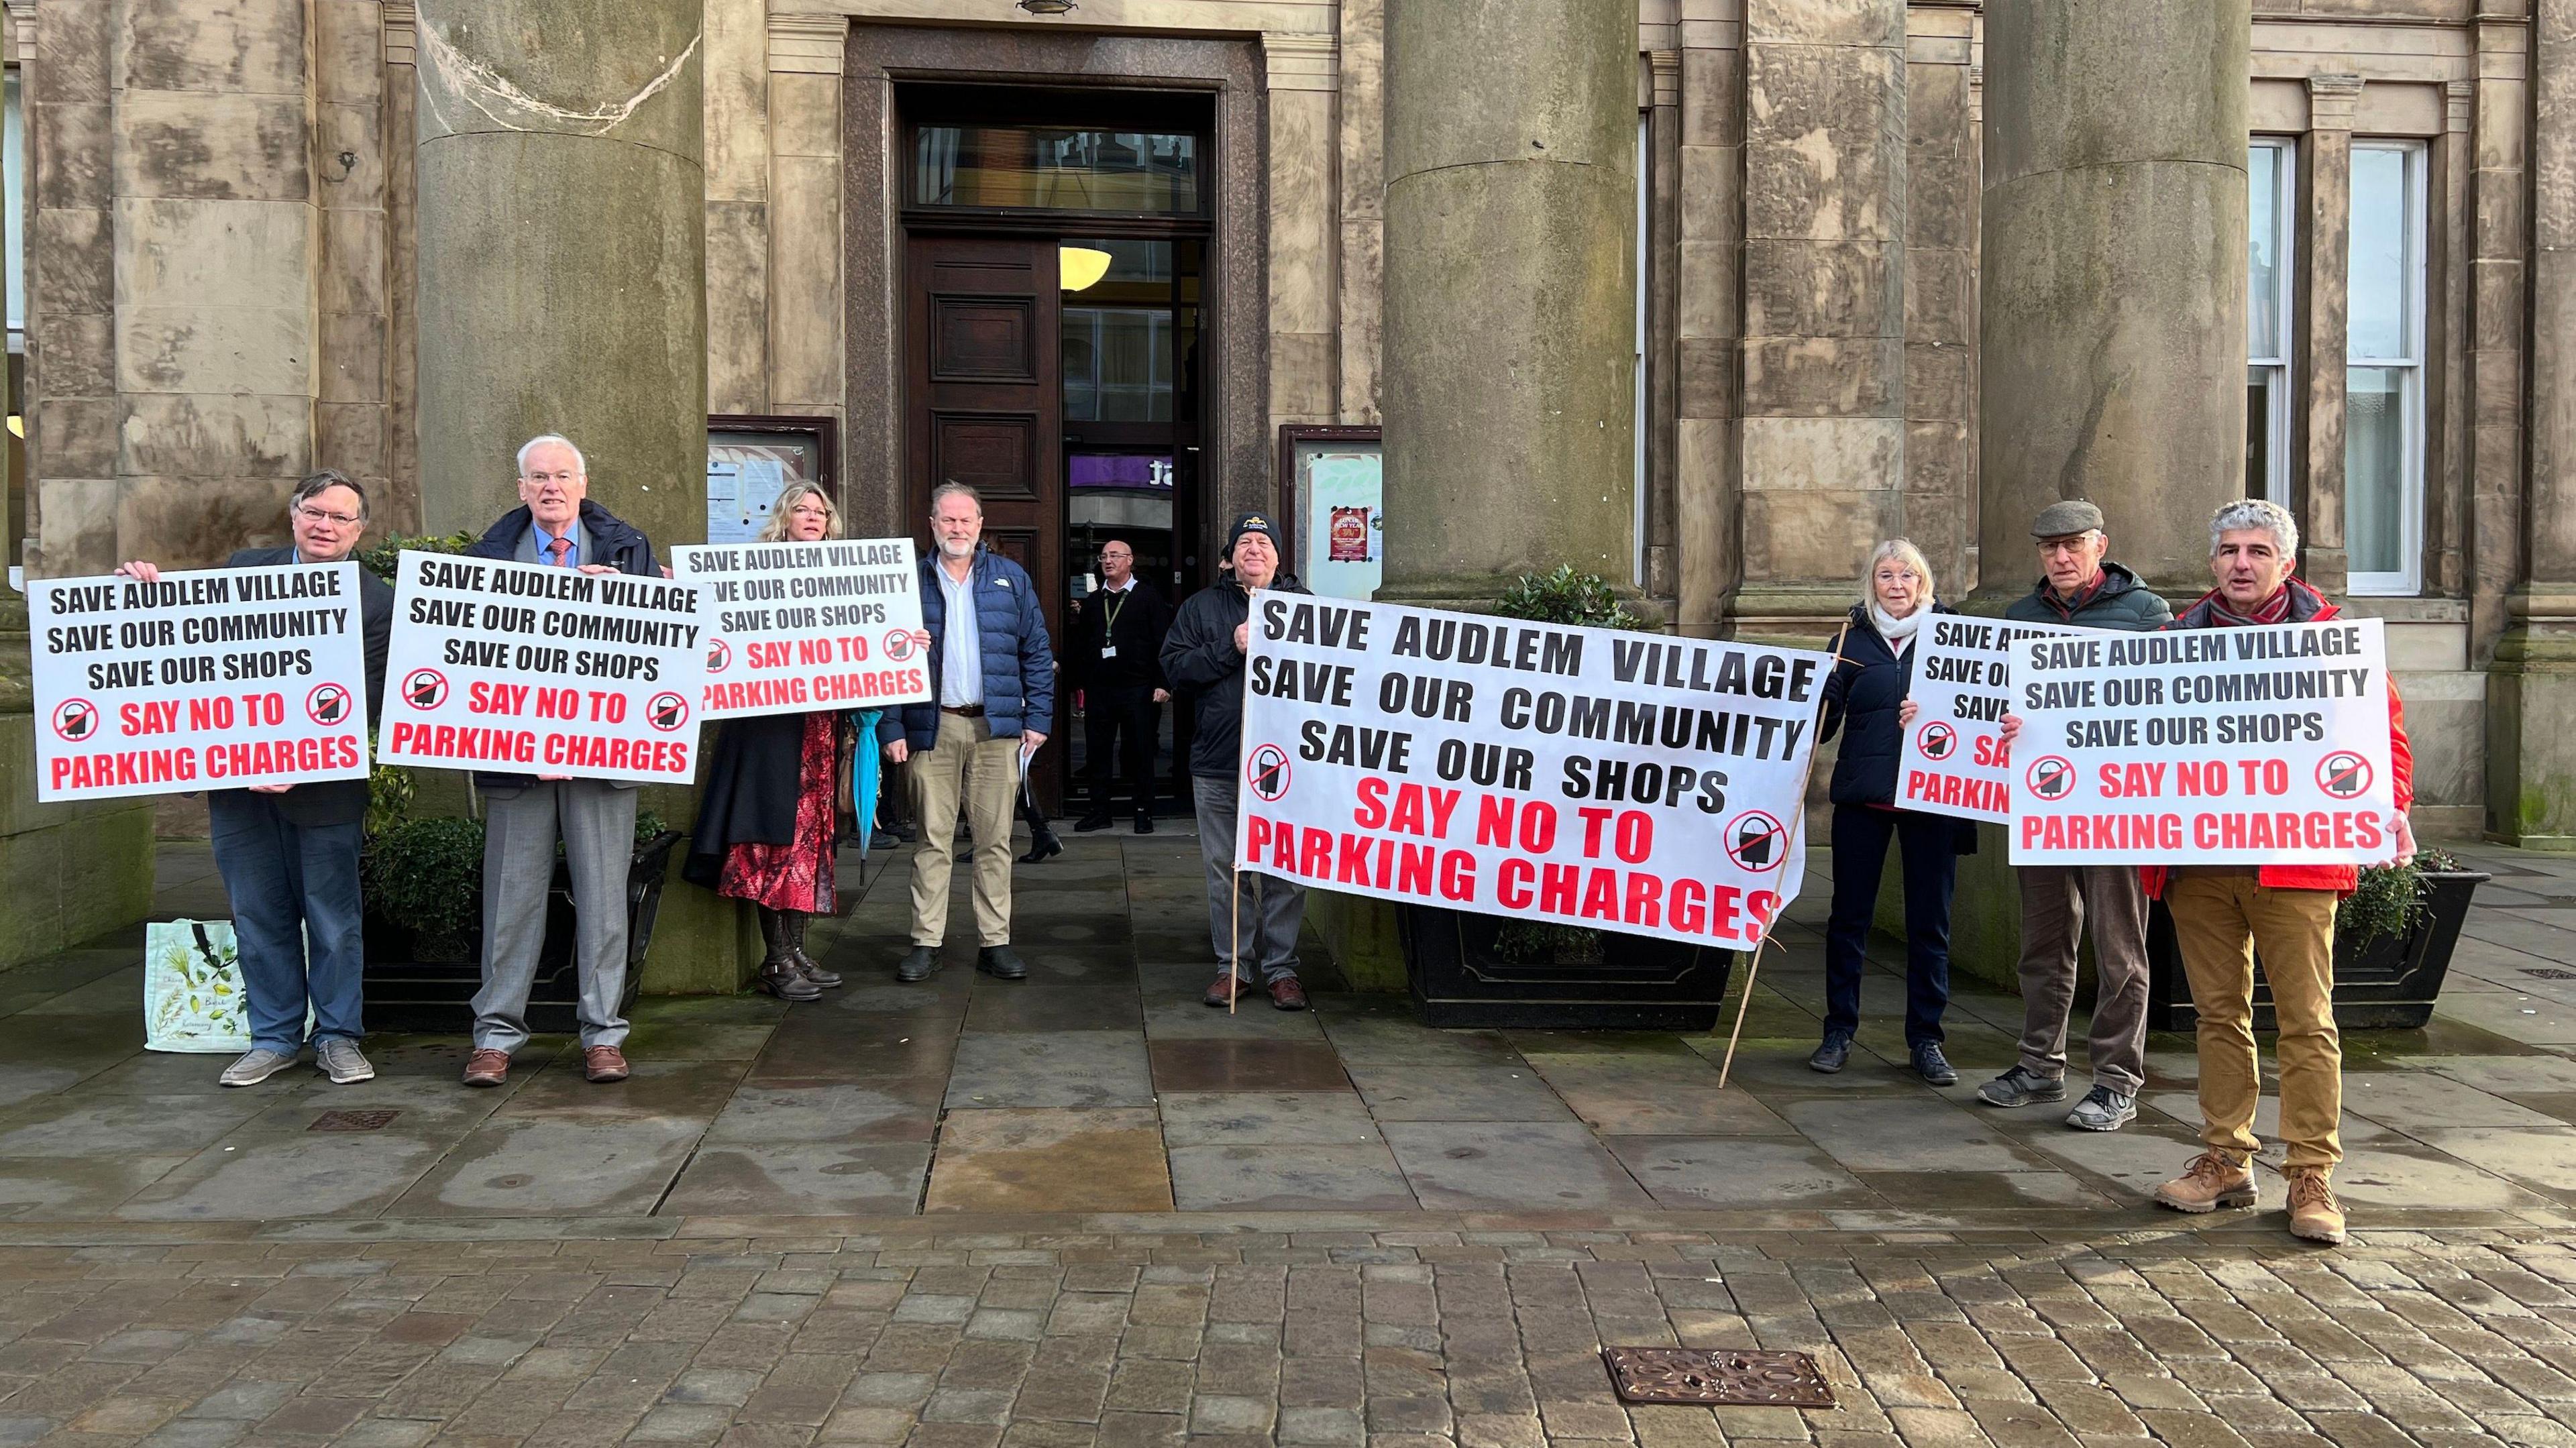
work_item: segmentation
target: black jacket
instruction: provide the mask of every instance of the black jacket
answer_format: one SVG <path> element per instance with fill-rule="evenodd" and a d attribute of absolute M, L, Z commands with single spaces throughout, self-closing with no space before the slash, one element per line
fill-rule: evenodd
<path fill-rule="evenodd" d="M 2103 585 L 2079 606 L 2069 611 L 2054 597 L 2044 576 L 2035 584 L 2032 592 L 2012 601 L 2005 609 L 2006 619 L 2029 623 L 2059 624 L 2124 631 L 2158 631 L 2172 622 L 2174 613 L 2165 599 L 2145 587 L 2131 570 L 2107 559 L 2103 565 Z"/>
<path fill-rule="evenodd" d="M 279 812 L 288 822 L 301 826 L 323 827 L 356 823 L 364 819 L 369 799 L 369 780 L 361 778 L 315 782 L 296 786 L 274 797 Z M 381 721 L 383 689 L 395 595 L 391 587 L 362 566 L 358 566 L 358 590 L 370 724 Z M 228 557 L 226 568 L 291 565 L 297 562 L 293 545 L 278 547 L 242 549 Z"/>
<path fill-rule="evenodd" d="M 798 805 L 805 783 L 801 761 L 807 714 L 793 713 L 732 718 L 719 723 L 709 755 L 705 790 L 682 869 L 683 877 L 710 890 L 718 888 L 726 855 L 734 843 L 790 844 L 794 841 Z M 850 738 L 844 715 L 836 718 L 834 774 L 825 787 L 837 790 L 839 764 Z"/>
<path fill-rule="evenodd" d="M 1245 654 L 1235 648 L 1234 629 L 1249 620 L 1249 593 L 1230 576 L 1185 600 L 1164 641 L 1160 658 L 1162 670 L 1172 686 L 1195 692 L 1195 727 L 1189 762 L 1192 775 L 1232 780 L 1239 766 Z M 1304 595 L 1310 591 L 1283 573 L 1270 586 L 1275 591 Z"/>
<path fill-rule="evenodd" d="M 1904 736 L 1897 713 L 1907 694 L 1922 641 L 1920 634 L 1900 659 L 1872 624 L 1866 605 L 1855 606 L 1840 637 L 1840 662 L 1823 687 L 1824 713 L 1818 744 L 1845 732 L 1829 787 L 1829 798 L 1836 804 L 1893 804 Z M 1935 602 L 1934 613 L 1954 616 L 1958 610 Z"/>
<path fill-rule="evenodd" d="M 586 498 L 578 504 L 578 520 L 589 535 L 594 553 L 581 561 L 585 564 L 604 564 L 632 576 L 659 579 L 660 572 L 648 539 L 644 534 Z M 531 509 L 524 504 L 500 517 L 479 540 L 464 549 L 463 556 L 516 562 L 519 544 L 533 526 Z M 473 777 L 478 786 L 491 791 L 522 791 L 538 781 L 534 774 L 476 770 Z M 629 787 L 623 781 L 615 781 L 616 787 Z"/>
<path fill-rule="evenodd" d="M 1171 609 L 1151 586 L 1137 579 L 1123 595 L 1095 591 L 1077 606 L 1065 659 L 1068 681 L 1075 687 L 1106 689 L 1153 689 L 1166 687 L 1159 654 L 1172 621 Z M 1115 646 L 1115 658 L 1101 658 L 1103 646 Z M 1114 627 L 1108 620 L 1114 611 Z"/>

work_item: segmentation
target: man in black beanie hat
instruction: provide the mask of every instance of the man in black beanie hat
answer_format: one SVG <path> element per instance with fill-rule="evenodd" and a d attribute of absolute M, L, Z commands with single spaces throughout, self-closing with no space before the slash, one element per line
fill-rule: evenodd
<path fill-rule="evenodd" d="M 1190 750 L 1196 817 L 1207 880 L 1212 944 L 1222 971 L 1203 997 L 1209 1006 L 1225 1007 L 1240 990 L 1265 989 L 1278 1010 L 1303 1010 L 1308 1002 L 1298 979 L 1296 949 L 1303 915 L 1304 887 L 1267 875 L 1238 876 L 1233 866 L 1237 835 L 1241 721 L 1252 590 L 1309 592 L 1281 574 L 1277 534 L 1263 513 L 1244 513 L 1229 528 L 1224 556 L 1232 574 L 1185 601 L 1162 645 L 1161 669 L 1174 686 L 1194 692 L 1196 732 Z"/>

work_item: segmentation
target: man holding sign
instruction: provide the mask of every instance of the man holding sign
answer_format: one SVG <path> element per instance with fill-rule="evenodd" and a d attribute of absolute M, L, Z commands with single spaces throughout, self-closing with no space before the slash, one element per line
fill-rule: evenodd
<path fill-rule="evenodd" d="M 253 1045 L 218 1077 L 224 1087 L 253 1086 L 295 1063 L 311 1023 L 317 1065 L 336 1085 L 369 1081 L 376 1074 L 357 1044 L 363 1032 L 363 948 L 359 866 L 369 781 L 362 777 L 291 786 L 270 784 L 209 791 L 210 840 L 231 906 Z M 290 546 L 238 550 L 226 562 L 228 568 L 347 563 L 364 533 L 369 509 L 362 489 L 340 471 L 326 470 L 303 479 L 289 498 Z M 392 608 L 393 592 L 370 572 L 357 571 L 370 721 L 379 717 Z M 331 712 L 351 713 L 350 701 L 316 688 L 304 705 L 318 724 Z M 138 560 L 122 564 L 117 574 L 151 584 L 161 579 L 156 565 Z"/>

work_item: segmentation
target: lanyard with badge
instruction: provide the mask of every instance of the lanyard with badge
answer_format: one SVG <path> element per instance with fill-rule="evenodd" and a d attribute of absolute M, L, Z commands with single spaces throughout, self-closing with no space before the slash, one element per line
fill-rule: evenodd
<path fill-rule="evenodd" d="M 1129 588 L 1112 591 L 1112 598 L 1102 604 L 1104 619 L 1103 644 L 1100 650 L 1100 657 L 1104 660 L 1116 659 L 1118 651 L 1114 641 L 1114 632 L 1119 615 L 1132 596 L 1133 588 L 1132 583 Z"/>

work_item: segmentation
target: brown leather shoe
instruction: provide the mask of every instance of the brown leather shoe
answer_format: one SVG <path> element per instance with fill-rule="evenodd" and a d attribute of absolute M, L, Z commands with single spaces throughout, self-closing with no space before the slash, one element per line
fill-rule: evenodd
<path fill-rule="evenodd" d="M 1275 1008 L 1282 1011 L 1302 1011 L 1308 1008 L 1307 998 L 1299 980 L 1291 975 L 1272 980 L 1268 986 L 1268 993 Z"/>
<path fill-rule="evenodd" d="M 602 1045 L 585 1048 L 585 1077 L 589 1082 L 602 1084 L 625 1081 L 630 1073 L 628 1064 L 619 1047 Z"/>
<path fill-rule="evenodd" d="M 2300 1239 L 2341 1246 L 2347 1239 L 2346 1218 L 2331 1189 L 2327 1171 L 2312 1169 L 2291 1169 L 2287 1174 L 2291 1234 Z"/>
<path fill-rule="evenodd" d="M 1255 988 L 1248 984 L 1237 986 L 1231 973 L 1221 973 L 1203 995 L 1203 1003 L 1210 1007 L 1223 1009 L 1234 1003 L 1239 997 L 1251 995 Z"/>
<path fill-rule="evenodd" d="M 510 1053 L 494 1048 L 478 1048 L 472 1052 L 463 1072 L 463 1084 L 469 1087 L 487 1088 L 500 1086 L 505 1082 L 510 1062 Z"/>
<path fill-rule="evenodd" d="M 2221 1206 L 2248 1207 L 2255 1205 L 2259 1196 L 2250 1166 L 2221 1151 L 2207 1150 L 2192 1159 L 2183 1175 L 2159 1186 L 2153 1196 L 2159 1204 L 2192 1214 L 2207 1213 Z"/>

